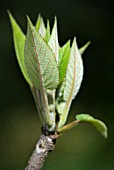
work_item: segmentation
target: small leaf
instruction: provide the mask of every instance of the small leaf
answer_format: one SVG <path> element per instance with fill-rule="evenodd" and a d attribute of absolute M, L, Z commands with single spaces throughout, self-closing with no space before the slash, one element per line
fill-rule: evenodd
<path fill-rule="evenodd" d="M 80 88 L 83 77 L 83 65 L 81 57 L 76 43 L 76 39 L 74 39 L 73 44 L 71 48 L 70 58 L 69 61 L 67 70 L 66 75 L 66 81 L 63 93 L 63 101 L 57 104 L 58 111 L 58 113 L 60 109 L 61 111 L 63 110 L 63 113 L 61 113 L 60 118 L 60 120 L 58 126 L 60 128 L 65 124 L 68 114 L 71 104 L 72 100 L 74 99 L 78 92 Z M 62 104 L 60 103 L 62 102 L 63 104 Z M 63 108 L 62 107 L 62 105 L 63 105 Z"/>
<path fill-rule="evenodd" d="M 28 20 L 28 28 L 26 41 L 25 46 L 25 65 L 29 76 L 33 84 L 36 88 L 40 90 L 44 84 L 45 89 L 54 89 L 57 87 L 59 80 L 59 74 L 56 61 L 54 57 L 54 55 L 49 47 L 45 42 L 42 37 L 38 34 L 29 19 Z"/>
<path fill-rule="evenodd" d="M 66 76 L 66 72 L 69 60 L 70 56 L 70 41 L 68 41 L 61 49 L 60 47 L 59 54 L 59 79 L 60 77 L 59 83 L 61 83 L 65 77 Z"/>
<path fill-rule="evenodd" d="M 87 42 L 84 46 L 79 49 L 80 54 L 82 55 L 91 43 L 91 41 Z"/>
<path fill-rule="evenodd" d="M 107 128 L 105 124 L 101 121 L 97 119 L 96 119 L 91 116 L 87 114 L 80 114 L 76 116 L 77 117 L 75 118 L 81 122 L 88 123 L 95 127 L 106 139 L 107 137 Z"/>
<path fill-rule="evenodd" d="M 47 26 L 46 33 L 44 37 L 45 42 L 48 43 L 48 42 L 50 38 L 50 28 L 49 21 L 47 21 Z"/>
<path fill-rule="evenodd" d="M 55 55 L 55 57 L 58 64 L 58 54 L 59 50 L 58 39 L 57 24 L 57 20 L 55 16 L 55 20 L 54 24 L 50 38 L 49 42 L 48 43 L 50 47 Z"/>
<path fill-rule="evenodd" d="M 40 14 L 39 14 L 36 24 L 35 29 L 36 27 L 37 33 L 38 31 L 40 35 L 44 38 L 45 34 L 46 34 L 46 30 L 45 25 L 43 19 Z"/>
<path fill-rule="evenodd" d="M 41 23 L 41 15 L 39 14 L 37 19 L 35 27 L 37 32 L 39 31 Z"/>
<path fill-rule="evenodd" d="M 19 65 L 24 77 L 30 86 L 32 86 L 32 84 L 28 76 L 24 63 L 24 48 L 25 40 L 25 36 L 22 31 L 18 25 L 10 12 L 8 11 L 9 16 L 13 32 L 13 37 L 15 49 L 16 55 Z"/>

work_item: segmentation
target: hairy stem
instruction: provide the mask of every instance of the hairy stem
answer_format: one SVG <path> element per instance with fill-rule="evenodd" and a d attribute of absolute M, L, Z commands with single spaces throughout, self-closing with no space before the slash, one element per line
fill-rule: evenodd
<path fill-rule="evenodd" d="M 55 147 L 54 142 L 53 142 L 56 138 L 56 136 L 54 135 L 47 136 L 44 134 L 43 133 L 40 137 L 39 141 L 37 142 L 36 147 L 28 162 L 28 164 L 26 168 L 24 169 L 27 170 L 39 170 L 43 167 L 45 160 L 48 155 L 48 153 L 54 149 Z"/>

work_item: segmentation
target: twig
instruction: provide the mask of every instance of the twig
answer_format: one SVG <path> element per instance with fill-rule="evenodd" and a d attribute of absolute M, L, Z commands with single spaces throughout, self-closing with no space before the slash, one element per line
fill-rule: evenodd
<path fill-rule="evenodd" d="M 56 136 L 54 135 L 47 136 L 44 134 L 43 133 L 40 137 L 40 138 L 37 144 L 36 143 L 36 148 L 30 158 L 28 162 L 28 164 L 26 168 L 24 169 L 27 170 L 39 170 L 43 167 L 45 160 L 48 155 L 48 153 L 54 149 L 55 147 L 54 142 L 56 138 Z"/>

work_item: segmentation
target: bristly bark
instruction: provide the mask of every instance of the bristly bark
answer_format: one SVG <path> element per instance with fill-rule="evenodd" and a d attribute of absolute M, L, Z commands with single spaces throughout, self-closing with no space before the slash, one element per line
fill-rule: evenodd
<path fill-rule="evenodd" d="M 39 141 L 37 142 L 36 147 L 28 162 L 28 164 L 26 168 L 24 169 L 27 170 L 39 170 L 43 167 L 45 160 L 48 155 L 48 153 L 54 149 L 55 147 L 55 142 L 56 136 L 54 135 L 47 136 L 44 134 L 43 133 L 40 137 Z"/>

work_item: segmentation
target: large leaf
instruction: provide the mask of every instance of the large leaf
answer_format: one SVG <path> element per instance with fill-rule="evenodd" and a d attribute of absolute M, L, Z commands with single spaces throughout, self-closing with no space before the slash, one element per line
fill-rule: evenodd
<path fill-rule="evenodd" d="M 55 55 L 56 60 L 58 63 L 58 55 L 59 51 L 58 38 L 57 25 L 57 20 L 55 16 L 55 20 L 54 24 L 50 38 L 49 42 L 48 43 L 50 47 Z"/>
<path fill-rule="evenodd" d="M 107 137 L 107 128 L 105 124 L 101 121 L 97 119 L 96 119 L 91 116 L 87 114 L 80 114 L 76 116 L 77 117 L 75 118 L 81 122 L 88 123 L 95 127 L 106 139 Z"/>
<path fill-rule="evenodd" d="M 54 55 L 49 47 L 45 42 L 43 39 L 36 30 L 28 18 L 28 23 L 27 36 L 25 46 L 25 65 L 29 76 L 34 86 L 38 89 L 41 90 L 43 85 L 45 88 L 46 89 L 54 89 L 57 87 L 59 80 L 59 74 L 56 61 L 54 57 Z"/>
<path fill-rule="evenodd" d="M 66 76 L 66 72 L 69 60 L 70 56 L 70 41 L 68 41 L 61 49 L 60 47 L 59 54 L 59 79 L 60 77 L 59 83 L 61 83 L 65 77 Z"/>
<path fill-rule="evenodd" d="M 70 58 L 69 60 L 66 76 L 66 82 L 63 93 L 63 101 L 62 101 L 59 103 L 57 105 L 58 112 L 60 112 L 60 120 L 58 126 L 60 128 L 65 124 L 68 114 L 72 100 L 74 99 L 78 92 L 80 88 L 83 77 L 83 65 L 81 57 L 76 43 L 76 39 L 74 39 L 73 44 L 71 50 Z"/>
<path fill-rule="evenodd" d="M 48 127 L 49 129 L 47 130 L 53 130 L 55 123 L 55 117 L 54 113 L 49 111 L 47 93 L 46 95 L 46 90 L 50 89 L 54 89 L 57 87 L 59 79 L 59 75 L 56 61 L 54 57 L 54 55 L 49 47 L 45 42 L 43 39 L 36 30 L 34 26 L 32 24 L 29 18 L 28 17 L 28 22 L 27 35 L 25 45 L 25 65 L 29 76 L 32 82 L 35 87 L 35 91 L 34 96 L 37 100 L 38 99 L 39 105 L 37 104 L 39 108 L 39 112 L 40 112 L 42 118 Z"/>
<path fill-rule="evenodd" d="M 13 33 L 13 37 L 15 49 L 16 54 L 18 62 L 24 77 L 29 84 L 31 87 L 32 85 L 32 84 L 28 76 L 24 63 L 24 48 L 25 40 L 25 36 L 20 28 L 13 17 L 9 11 L 8 12 L 9 16 L 12 27 Z"/>

